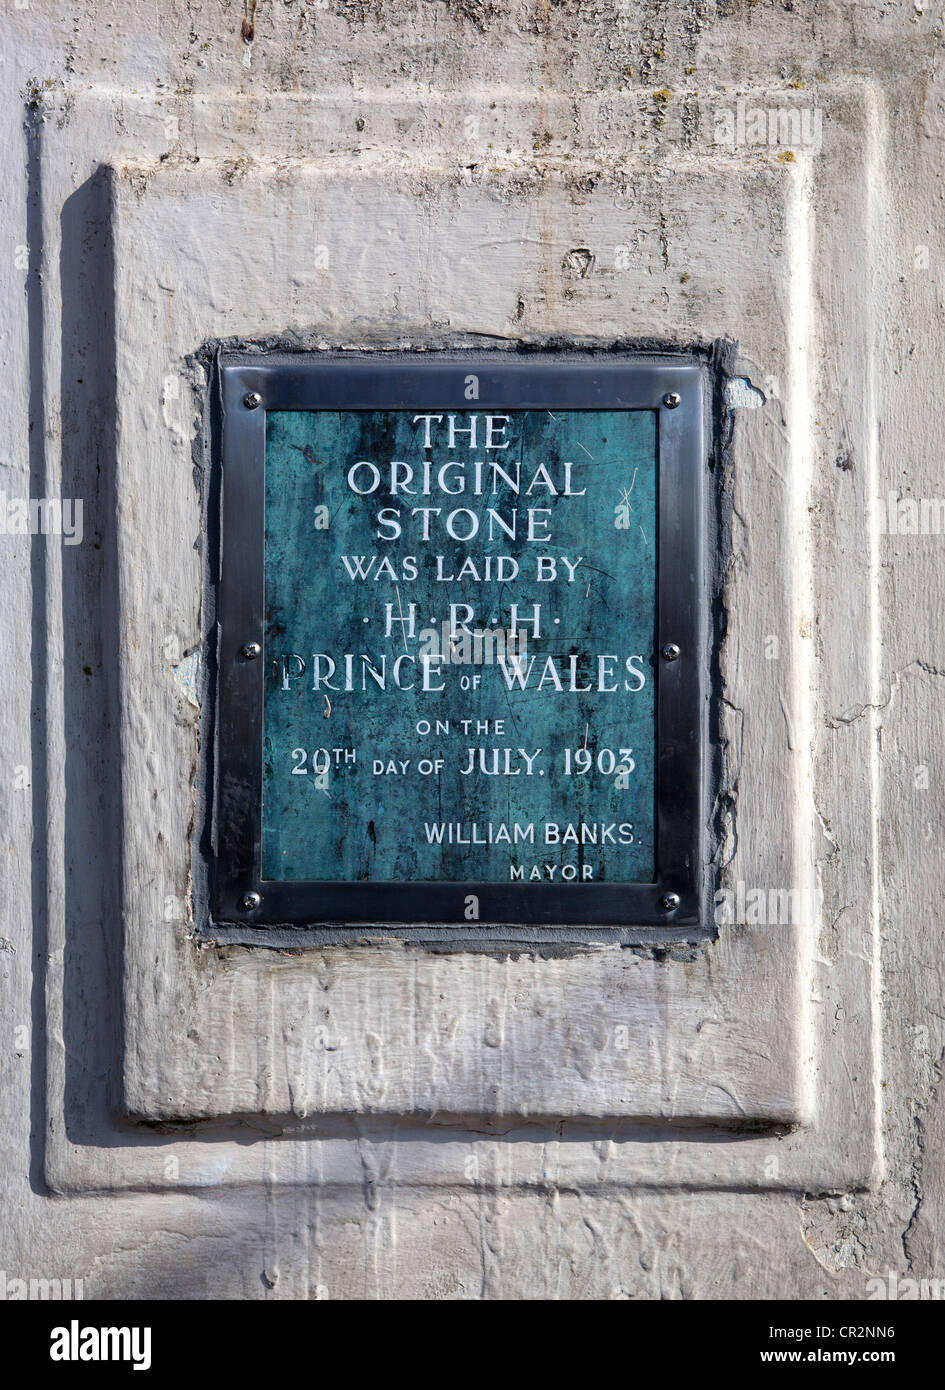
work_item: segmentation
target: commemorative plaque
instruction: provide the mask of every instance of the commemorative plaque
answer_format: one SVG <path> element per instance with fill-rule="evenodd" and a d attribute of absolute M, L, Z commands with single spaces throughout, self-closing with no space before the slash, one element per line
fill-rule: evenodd
<path fill-rule="evenodd" d="M 670 928 L 697 921 L 702 768 L 701 585 L 702 368 L 688 358 L 394 356 L 237 359 L 222 366 L 222 514 L 215 910 L 219 921 L 257 926 L 408 925 L 448 930 L 461 926 L 620 930 L 647 923 Z"/>

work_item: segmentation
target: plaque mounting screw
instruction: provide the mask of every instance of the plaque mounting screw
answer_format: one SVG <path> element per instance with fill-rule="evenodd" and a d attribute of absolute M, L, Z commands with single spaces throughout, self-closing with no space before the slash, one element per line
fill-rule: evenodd
<path fill-rule="evenodd" d="M 245 394 L 243 398 L 243 402 L 247 409 L 256 409 L 262 404 L 262 397 L 260 393 L 253 391 Z"/>
<path fill-rule="evenodd" d="M 660 907 L 664 910 L 668 912 L 675 910 L 680 905 L 680 899 L 678 894 L 671 892 L 663 895 L 660 900 Z"/>
<path fill-rule="evenodd" d="M 670 662 L 677 660 L 681 654 L 679 646 L 674 643 L 667 643 L 662 648 L 662 656 L 665 661 Z"/>
<path fill-rule="evenodd" d="M 681 398 L 678 392 L 668 392 L 663 397 L 663 404 L 668 409 L 675 409 L 681 404 Z"/>
<path fill-rule="evenodd" d="M 245 644 L 242 648 L 242 655 L 247 660 L 252 660 L 257 658 L 261 653 L 261 645 L 257 642 L 253 641 Z"/>
<path fill-rule="evenodd" d="M 244 910 L 249 911 L 253 910 L 259 907 L 261 902 L 261 898 L 259 893 L 255 891 L 249 891 L 243 895 L 241 904 Z"/>

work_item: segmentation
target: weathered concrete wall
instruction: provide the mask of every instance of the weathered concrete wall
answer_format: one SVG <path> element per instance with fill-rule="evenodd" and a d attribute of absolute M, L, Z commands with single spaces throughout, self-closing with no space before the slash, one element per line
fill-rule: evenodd
<path fill-rule="evenodd" d="M 6 679 L 2 682 L 3 984 L 0 1265 L 10 1278 L 83 1278 L 86 1297 L 864 1297 L 873 1275 L 945 1276 L 945 1114 L 939 1092 L 945 1044 L 940 874 L 945 813 L 941 622 L 945 534 L 890 534 L 869 523 L 874 498 L 941 498 L 943 307 L 943 31 L 940 5 L 567 2 L 329 0 L 62 7 L 26 0 L 0 17 L 7 178 L 1 203 L 2 487 L 6 497 L 82 498 L 83 544 L 0 534 Z M 765 393 L 761 409 L 736 411 L 724 482 L 733 510 L 722 652 L 723 885 L 821 886 L 823 912 L 778 932 L 738 921 L 686 960 L 600 950 L 566 960 L 480 955 L 430 959 L 389 945 L 296 956 L 195 944 L 190 886 L 200 684 L 189 656 L 202 651 L 202 346 L 213 339 L 324 347 L 625 340 L 730 349 L 732 370 Z M 788 113 L 772 141 L 751 128 L 752 111 Z"/>

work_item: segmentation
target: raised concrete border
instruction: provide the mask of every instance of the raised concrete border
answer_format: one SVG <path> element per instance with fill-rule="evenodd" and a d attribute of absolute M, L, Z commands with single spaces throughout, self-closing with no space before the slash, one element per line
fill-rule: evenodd
<path fill-rule="evenodd" d="M 221 1133 L 188 1141 L 177 1187 L 209 1181 L 335 1181 L 352 1172 L 354 1139 L 417 1126 L 397 1153 L 405 1182 L 456 1182 L 468 1142 L 457 1131 L 505 1116 L 571 1121 L 574 1140 L 555 1151 L 554 1173 L 592 1174 L 604 1142 L 618 1157 L 601 1181 L 838 1189 L 876 1179 L 874 753 L 870 717 L 844 720 L 843 746 L 817 738 L 823 712 L 868 711 L 878 703 L 875 676 L 845 651 L 844 634 L 874 613 L 875 558 L 843 538 L 869 534 L 864 521 L 811 542 L 809 487 L 819 383 L 808 366 L 819 314 L 838 312 L 819 292 L 825 277 L 844 304 L 847 340 L 837 343 L 837 371 L 864 402 L 869 301 L 811 226 L 814 178 L 861 179 L 863 196 L 846 200 L 875 232 L 880 122 L 865 90 L 851 89 L 829 114 L 837 141 L 814 162 L 691 150 L 671 171 L 587 153 L 596 181 L 561 214 L 541 189 L 570 175 L 527 149 L 528 106 L 511 100 L 505 114 L 516 154 L 478 180 L 464 168 L 445 192 L 433 138 L 356 158 L 333 153 L 329 106 L 281 99 L 224 131 L 218 113 L 196 103 L 183 116 L 200 161 L 163 146 L 166 112 L 138 99 L 91 92 L 59 115 L 81 129 L 87 167 L 58 139 L 53 108 L 43 134 L 46 420 L 76 421 L 79 448 L 48 446 L 49 472 L 83 476 L 100 463 L 119 528 L 104 539 L 120 592 L 118 611 L 88 616 L 102 633 L 104 717 L 114 719 L 120 770 L 104 824 L 115 832 L 114 880 L 97 891 L 114 916 L 86 917 L 54 849 L 50 879 L 50 1184 L 63 1190 L 162 1185 L 155 1140 L 119 1123 L 106 1135 L 70 1090 L 69 1045 L 98 1045 L 106 1080 L 125 1058 L 118 1107 L 154 1123 L 258 1116 L 261 1129 L 307 1136 L 245 1148 Z M 498 340 L 554 334 L 596 340 L 628 336 L 685 345 L 738 336 L 744 370 L 767 390 L 766 408 L 739 418 L 729 479 L 735 521 L 723 667 L 733 810 L 726 883 L 812 890 L 819 864 L 826 902 L 823 921 L 730 930 L 687 962 L 602 950 L 566 960 L 429 957 L 384 945 L 298 957 L 197 946 L 186 918 L 197 750 L 192 654 L 201 648 L 200 576 L 201 492 L 191 477 L 195 403 L 187 360 L 202 340 L 297 332 L 301 343 L 370 346 L 393 323 L 414 346 L 429 341 L 431 326 Z M 51 784 L 50 846 L 70 846 L 83 775 L 69 737 L 87 706 L 66 664 L 48 689 Z M 61 1010 L 62 971 L 97 971 L 123 951 L 123 1036 Z M 525 1132 L 502 1181 L 549 1182 L 548 1141 Z M 50 564 L 51 642 L 69 633 L 69 578 L 58 555 Z M 99 390 L 82 419 L 71 366 L 91 356 Z M 750 826 L 772 822 L 772 795 L 783 805 L 784 842 L 758 844 Z M 862 862 L 838 864 L 826 826 L 843 824 Z M 455 219 L 466 217 L 480 239 L 457 267 Z M 576 274 L 567 253 L 591 245 L 600 276 Z M 864 515 L 872 476 L 864 469 L 846 496 Z M 875 423 L 852 421 L 860 457 L 870 457 Z M 326 281 L 312 249 L 327 245 L 337 267 Z M 79 304 L 61 297 L 57 261 L 74 292 L 79 261 Z M 432 1140 L 418 1124 L 440 1114 L 449 1127 Z M 536 304 L 535 323 L 516 327 L 519 302 Z M 767 635 L 781 636 L 777 663 L 764 655 Z M 103 936 L 91 948 L 82 931 L 92 921 Z M 615 247 L 630 247 L 630 264 L 618 271 Z M 392 245 L 390 285 L 377 268 Z"/>

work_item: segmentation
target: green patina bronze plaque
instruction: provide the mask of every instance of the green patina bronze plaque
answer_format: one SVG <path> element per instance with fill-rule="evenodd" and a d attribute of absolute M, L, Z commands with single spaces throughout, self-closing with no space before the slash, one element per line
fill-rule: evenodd
<path fill-rule="evenodd" d="M 657 878 L 656 819 L 659 486 L 658 411 L 649 409 L 455 409 L 269 410 L 265 424 L 264 671 L 261 878 L 277 882 L 651 883 Z"/>

